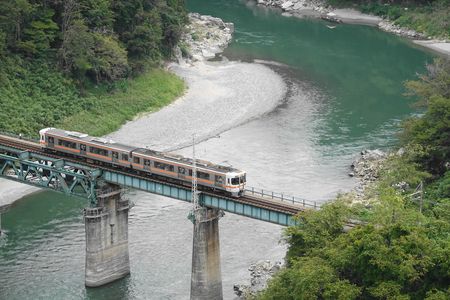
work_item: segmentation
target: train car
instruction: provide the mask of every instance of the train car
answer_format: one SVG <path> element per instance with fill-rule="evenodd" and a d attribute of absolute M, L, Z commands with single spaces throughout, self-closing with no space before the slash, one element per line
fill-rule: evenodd
<path fill-rule="evenodd" d="M 50 151 L 61 152 L 75 156 L 82 157 L 100 163 L 106 163 L 120 167 L 131 168 L 139 172 L 158 175 L 170 178 L 188 185 L 192 183 L 193 164 L 193 160 L 179 155 L 151 150 L 146 148 L 142 148 L 121 144 L 108 139 L 93 137 L 83 133 L 69 131 L 53 128 L 40 129 L 40 143 L 42 147 Z M 246 179 L 246 172 L 227 166 L 217 165 L 207 161 L 200 160 L 196 160 L 197 178 L 198 185 L 206 187 L 209 189 L 226 191 L 236 197 L 244 194 Z"/>

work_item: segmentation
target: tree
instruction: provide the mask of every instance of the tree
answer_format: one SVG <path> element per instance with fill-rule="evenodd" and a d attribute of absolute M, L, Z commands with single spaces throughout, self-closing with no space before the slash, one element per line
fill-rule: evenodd
<path fill-rule="evenodd" d="M 44 8 L 35 9 L 35 13 L 33 13 L 32 20 L 28 25 L 23 31 L 23 36 L 24 40 L 17 43 L 17 47 L 23 51 L 29 54 L 36 55 L 40 55 L 45 54 L 47 50 L 51 49 L 51 44 L 54 40 L 57 34 L 59 27 L 52 19 L 54 12 L 52 9 Z"/>
<path fill-rule="evenodd" d="M 129 69 L 126 50 L 121 47 L 115 39 L 111 36 L 96 33 L 93 35 L 94 39 L 93 55 L 90 59 L 92 68 L 88 71 L 93 74 L 97 83 L 103 80 L 110 81 L 114 81 L 125 76 Z"/>
<path fill-rule="evenodd" d="M 111 9 L 111 0 L 80 0 L 80 5 L 81 13 L 84 17 L 89 28 L 94 29 L 101 32 L 112 32 L 112 26 L 114 21 L 113 16 L 113 12 Z"/>
<path fill-rule="evenodd" d="M 82 20 L 78 19 L 79 20 L 73 20 L 70 25 L 66 25 L 63 42 L 60 49 L 60 56 L 62 65 L 65 70 L 74 74 L 80 79 L 81 79 L 85 76 L 86 72 L 92 68 L 91 61 L 91 57 L 93 56 L 94 40 L 93 35 L 89 32 L 87 27 Z"/>
<path fill-rule="evenodd" d="M 7 43 L 8 47 L 13 48 L 17 47 L 17 43 L 22 41 L 23 35 L 23 29 L 27 20 L 30 16 L 34 9 L 33 5 L 26 0 L 3 0 L 0 6 L 0 25 L 3 30 L 7 36 Z"/>
<path fill-rule="evenodd" d="M 361 293 L 361 289 L 347 280 L 340 280 L 333 268 L 329 265 L 327 261 L 317 257 L 306 257 L 298 260 L 288 269 L 281 272 L 274 280 L 269 283 L 269 288 L 259 297 L 262 299 L 281 299 L 285 300 L 304 299 L 327 299 L 346 300 L 357 299 Z"/>
<path fill-rule="evenodd" d="M 406 85 L 410 92 L 420 97 L 419 104 L 427 109 L 423 116 L 411 118 L 404 122 L 403 127 L 402 139 L 405 144 L 418 145 L 422 150 L 421 155 L 416 156 L 415 160 L 421 164 L 434 175 L 443 175 L 447 169 L 446 165 L 450 162 L 450 59 L 436 59 L 433 65 L 427 65 L 428 73 L 420 76 L 420 81 L 408 81 Z"/>

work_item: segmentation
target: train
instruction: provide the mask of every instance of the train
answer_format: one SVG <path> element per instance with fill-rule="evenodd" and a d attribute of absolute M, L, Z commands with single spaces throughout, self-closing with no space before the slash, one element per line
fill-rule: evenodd
<path fill-rule="evenodd" d="M 60 153 L 80 158 L 90 163 L 111 166 L 117 168 L 124 168 L 131 169 L 139 174 L 160 177 L 183 184 L 187 186 L 192 184 L 193 166 L 193 159 L 170 153 L 163 152 L 117 143 L 110 139 L 90 136 L 87 134 L 74 131 L 68 131 L 51 127 L 39 130 L 40 140 L 40 144 L 44 151 Z M 232 167 L 215 164 L 208 161 L 200 160 L 196 159 L 197 183 L 200 189 L 222 191 L 234 197 L 244 196 L 246 180 L 246 172 Z"/>

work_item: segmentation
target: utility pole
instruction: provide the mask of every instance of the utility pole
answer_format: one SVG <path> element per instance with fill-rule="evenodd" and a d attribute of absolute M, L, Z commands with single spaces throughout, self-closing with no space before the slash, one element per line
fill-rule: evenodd
<path fill-rule="evenodd" d="M 195 213 L 200 207 L 198 194 L 197 179 L 197 169 L 196 162 L 195 143 L 195 134 L 193 134 L 192 137 L 192 141 L 193 155 L 192 160 L 193 158 L 192 177 L 192 196 L 193 210 L 193 214 L 195 217 Z"/>

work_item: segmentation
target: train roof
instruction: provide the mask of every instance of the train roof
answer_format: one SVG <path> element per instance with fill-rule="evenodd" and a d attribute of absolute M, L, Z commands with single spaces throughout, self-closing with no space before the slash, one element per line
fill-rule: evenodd
<path fill-rule="evenodd" d="M 68 131 L 55 128 L 47 128 L 40 131 L 53 135 L 71 138 L 87 142 L 87 143 L 110 147 L 118 150 L 129 151 L 137 154 L 154 156 L 166 160 L 173 161 L 174 163 L 178 163 L 192 165 L 193 163 L 192 158 L 185 157 L 177 154 L 157 151 L 146 148 L 141 148 L 133 146 L 117 143 L 111 139 L 102 138 L 90 136 L 88 134 L 72 131 Z M 240 173 L 243 171 L 232 167 L 214 164 L 208 161 L 196 159 L 197 167 L 218 172 L 231 172 Z"/>
<path fill-rule="evenodd" d="M 118 150 L 133 151 L 138 147 L 135 147 L 119 143 L 117 143 L 111 139 L 102 138 L 90 136 L 87 134 L 74 131 L 68 131 L 60 129 L 53 128 L 49 128 L 46 133 L 62 137 L 66 137 L 83 141 L 87 142 L 91 144 L 96 144 L 100 146 L 107 146 Z"/>

